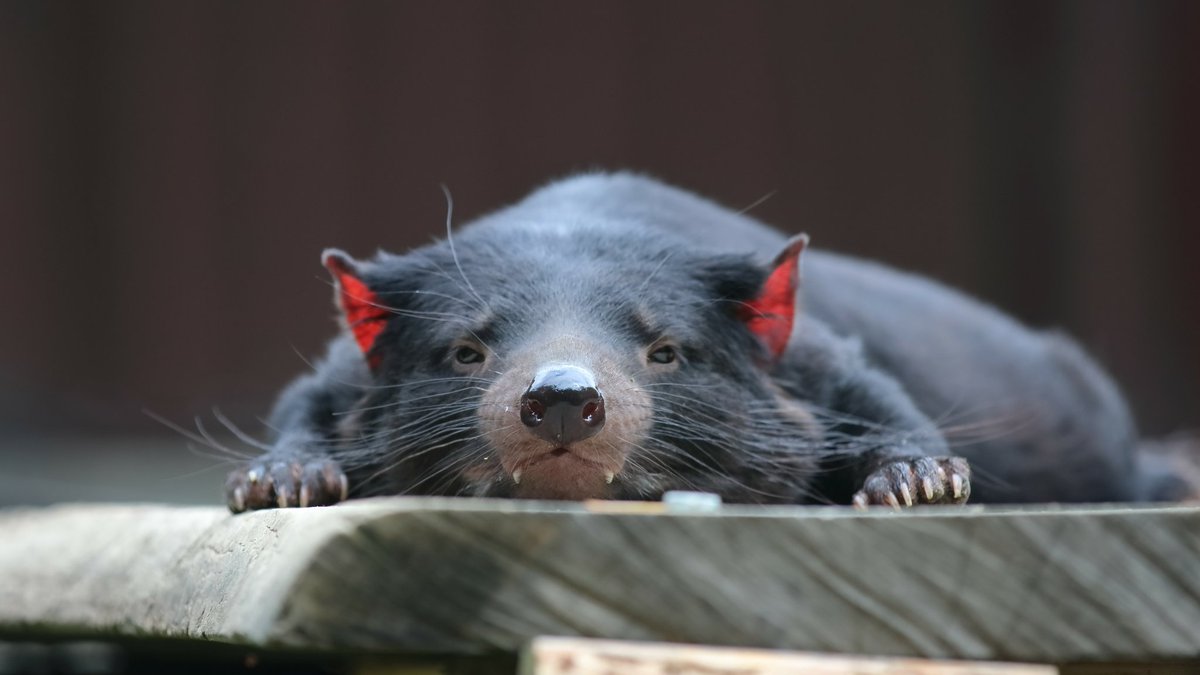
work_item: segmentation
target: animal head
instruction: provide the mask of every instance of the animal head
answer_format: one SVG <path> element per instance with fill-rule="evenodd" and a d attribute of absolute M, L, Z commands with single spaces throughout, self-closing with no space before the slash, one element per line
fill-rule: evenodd
<path fill-rule="evenodd" d="M 384 254 L 363 263 L 332 249 L 322 259 L 333 276 L 344 326 L 360 349 L 373 381 L 344 423 L 347 463 L 360 455 L 385 468 L 378 477 L 402 492 L 558 499 L 655 498 L 668 489 L 698 489 L 738 495 L 742 501 L 776 501 L 803 486 L 794 473 L 811 470 L 791 452 L 803 439 L 805 413 L 782 399 L 769 374 L 794 332 L 801 257 L 807 241 L 803 235 L 790 241 L 772 264 L 764 267 L 745 256 L 702 253 L 667 235 L 610 225 L 592 227 L 532 223 L 522 228 L 472 227 L 455 238 L 399 256 Z"/>

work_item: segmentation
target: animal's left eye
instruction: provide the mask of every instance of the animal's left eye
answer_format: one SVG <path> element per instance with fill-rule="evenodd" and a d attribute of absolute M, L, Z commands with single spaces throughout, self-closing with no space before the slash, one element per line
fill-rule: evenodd
<path fill-rule="evenodd" d="M 465 346 L 461 346 L 456 349 L 454 356 L 457 363 L 467 365 L 480 363 L 485 360 L 484 354 L 470 347 Z"/>
<path fill-rule="evenodd" d="M 669 345 L 663 345 L 652 351 L 649 355 L 649 360 L 654 363 L 661 364 L 670 364 L 676 360 L 676 353 L 675 348 Z"/>

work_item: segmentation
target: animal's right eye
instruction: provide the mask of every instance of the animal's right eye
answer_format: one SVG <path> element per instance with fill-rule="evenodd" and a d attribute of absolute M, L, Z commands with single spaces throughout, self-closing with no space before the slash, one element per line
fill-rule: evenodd
<path fill-rule="evenodd" d="M 485 356 L 477 350 L 467 346 L 460 346 L 455 351 L 454 358 L 457 363 L 467 365 L 480 363 L 485 360 Z"/>
<path fill-rule="evenodd" d="M 674 347 L 668 345 L 664 345 L 657 348 L 649 354 L 649 360 L 654 363 L 664 365 L 672 363 L 676 360 L 676 353 Z"/>

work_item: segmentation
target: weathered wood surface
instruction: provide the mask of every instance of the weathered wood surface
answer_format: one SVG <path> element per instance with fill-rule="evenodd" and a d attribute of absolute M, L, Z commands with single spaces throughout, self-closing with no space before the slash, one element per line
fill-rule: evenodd
<path fill-rule="evenodd" d="M 848 656 L 754 649 L 570 638 L 537 638 L 522 654 L 519 675 L 793 675 L 800 673 L 807 675 L 1057 675 L 1057 668 L 1047 665 Z"/>
<path fill-rule="evenodd" d="M 475 500 L 394 498 L 356 502 L 332 508 L 272 511 L 230 516 L 217 508 L 91 505 L 0 511 L 0 632 L 55 631 L 82 634 L 192 636 L 254 644 L 461 653 L 514 652 L 536 635 L 562 635 L 922 657 L 1048 662 L 1185 659 L 1200 657 L 1200 507 L 1007 510 L 928 508 L 908 513 L 792 508 L 726 508 L 715 514 L 652 514 L 662 507 L 612 504 L 612 512 L 589 511 L 587 505 Z"/>

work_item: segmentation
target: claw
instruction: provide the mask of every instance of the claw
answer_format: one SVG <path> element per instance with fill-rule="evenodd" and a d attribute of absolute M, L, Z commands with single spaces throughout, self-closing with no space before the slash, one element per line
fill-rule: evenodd
<path fill-rule="evenodd" d="M 234 512 L 241 512 L 245 510 L 245 493 L 243 488 L 239 487 L 233 491 Z"/>
<path fill-rule="evenodd" d="M 954 474 L 951 478 L 954 499 L 960 498 L 963 491 L 963 479 L 959 474 Z"/>
<path fill-rule="evenodd" d="M 299 507 L 304 508 L 308 506 L 309 501 L 310 497 L 309 493 L 309 489 L 307 485 L 302 485 L 299 492 Z"/>
<path fill-rule="evenodd" d="M 348 496 L 348 479 L 345 475 L 341 475 L 339 480 L 340 484 L 340 501 L 345 501 Z"/>
<path fill-rule="evenodd" d="M 888 493 L 884 501 L 889 505 L 896 509 L 900 509 L 900 503 L 896 496 L 892 493 Z"/>
<path fill-rule="evenodd" d="M 907 484 L 900 484 L 900 491 L 904 502 L 906 506 L 913 506 L 913 500 L 909 488 Z"/>
<path fill-rule="evenodd" d="M 286 494 L 281 492 L 277 492 L 276 501 L 278 508 L 287 508 L 288 506 L 286 496 Z"/>
<path fill-rule="evenodd" d="M 852 505 L 857 509 L 862 510 L 866 510 L 868 503 L 866 495 L 862 492 L 855 494 L 852 500 Z"/>
<path fill-rule="evenodd" d="M 249 470 L 246 475 L 247 480 L 250 484 L 254 484 L 258 482 L 259 478 L 257 470 Z"/>
<path fill-rule="evenodd" d="M 923 490 L 927 501 L 932 502 L 934 498 L 934 491 L 932 479 L 927 477 L 923 479 Z"/>

